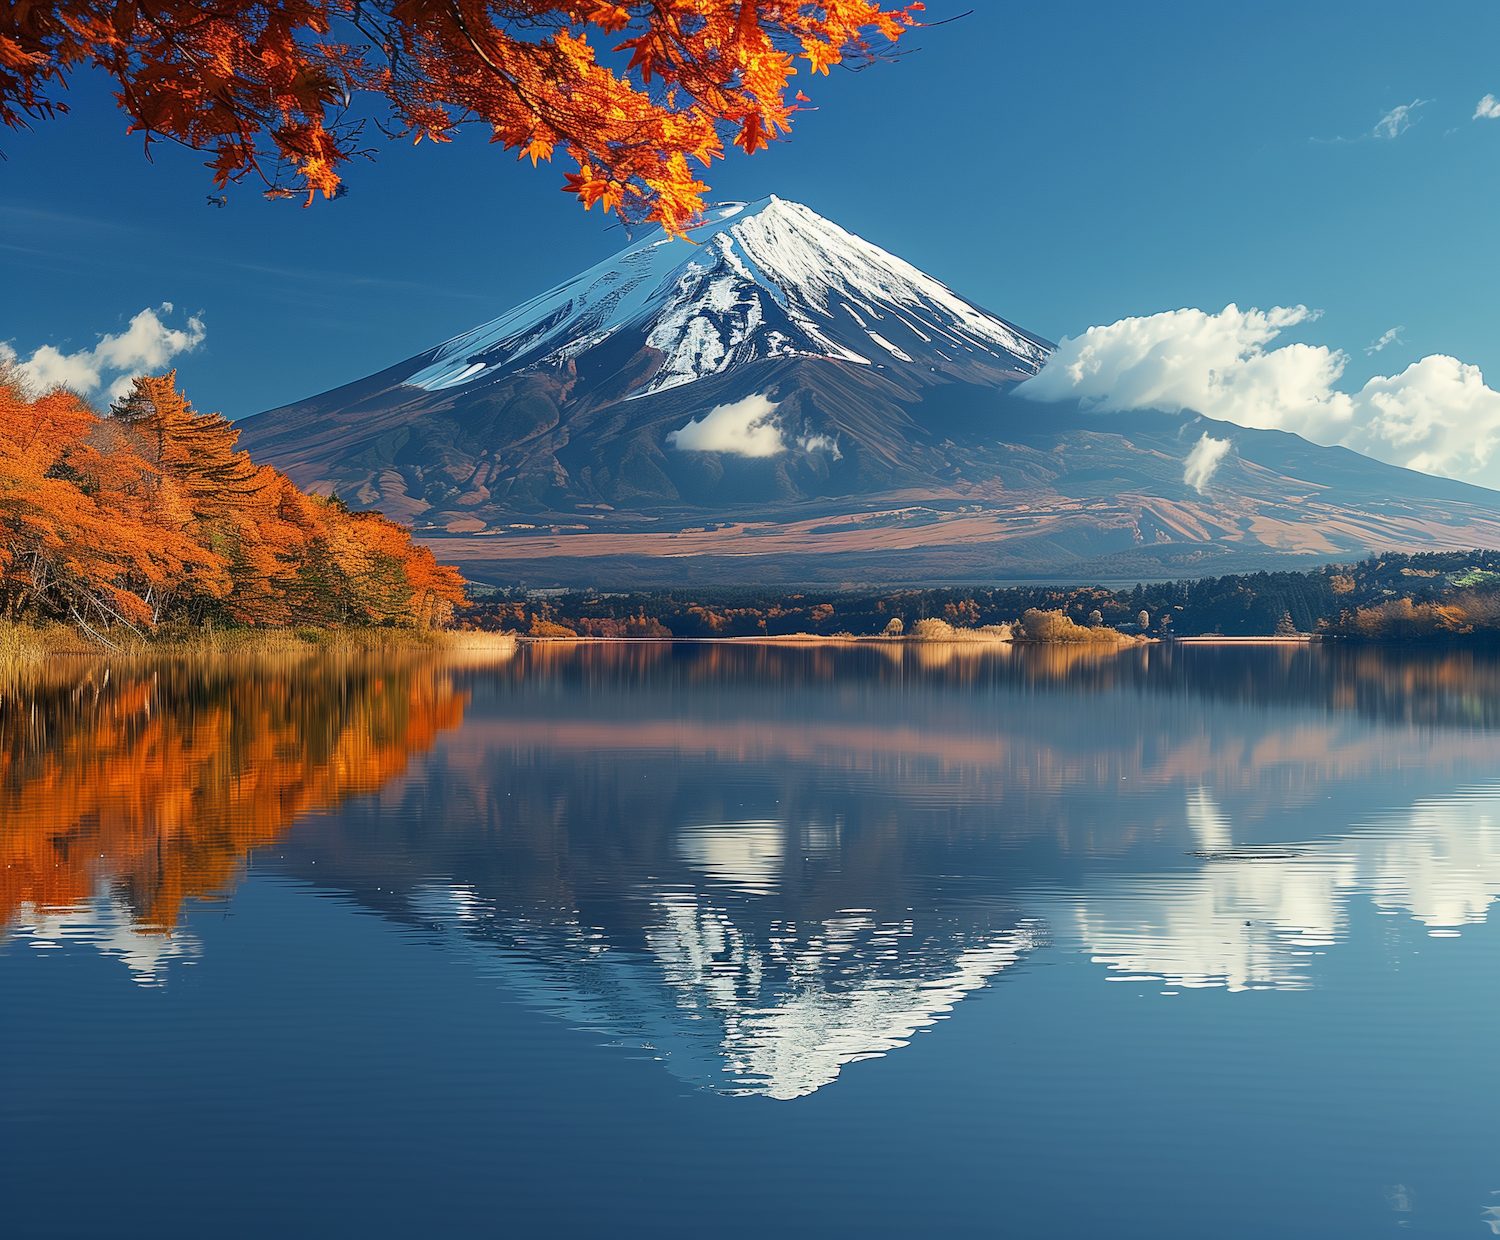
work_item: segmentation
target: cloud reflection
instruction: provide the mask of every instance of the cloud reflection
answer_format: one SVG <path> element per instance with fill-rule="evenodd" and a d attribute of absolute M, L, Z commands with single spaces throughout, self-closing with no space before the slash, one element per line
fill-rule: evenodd
<path fill-rule="evenodd" d="M 687 864 L 716 883 L 747 895 L 768 895 L 774 892 L 781 874 L 784 853 L 782 828 L 775 822 L 749 822 L 735 824 L 694 826 L 686 828 L 678 835 L 677 852 Z"/>
<path fill-rule="evenodd" d="M 201 955 L 201 944 L 193 934 L 181 929 L 172 935 L 140 928 L 134 909 L 122 898 L 106 894 L 65 907 L 42 909 L 28 903 L 19 907 L 7 932 L 16 940 L 42 952 L 73 946 L 86 946 L 122 962 L 138 985 L 152 989 L 165 985 L 168 962 L 192 961 Z"/>
<path fill-rule="evenodd" d="M 982 886 L 928 885 L 904 916 L 890 916 L 891 892 L 868 886 L 869 904 L 808 916 L 786 890 L 788 858 L 817 839 L 844 870 L 863 868 L 858 843 L 839 841 L 834 831 L 761 821 L 680 828 L 675 849 L 688 874 L 684 881 L 649 880 L 638 883 L 632 899 L 644 911 L 638 947 L 615 925 L 588 926 L 580 914 L 520 917 L 469 888 L 433 883 L 412 895 L 415 913 L 532 1001 L 622 1043 L 645 1048 L 683 1080 L 729 1094 L 794 1099 L 836 1081 L 845 1065 L 891 1053 L 951 1013 L 963 999 L 1050 943 L 1080 947 L 1117 982 L 1161 984 L 1172 989 L 1301 990 L 1314 984 L 1313 962 L 1347 937 L 1351 901 L 1365 899 L 1381 912 L 1409 915 L 1439 937 L 1482 922 L 1500 890 L 1500 789 L 1488 787 L 1422 802 L 1338 837 L 1284 845 L 1236 845 L 1231 819 L 1207 788 L 1197 786 L 1180 802 L 1197 869 L 1158 875 L 1102 874 L 1071 889 L 1018 890 L 1003 898 Z"/>
<path fill-rule="evenodd" d="M 1500 789 L 1482 789 L 1419 802 L 1406 812 L 1334 839 L 1284 846 L 1232 848 L 1229 824 L 1207 791 L 1197 788 L 1187 799 L 1186 816 L 1203 848 L 1201 870 L 1192 874 L 1111 880 L 1046 907 L 1058 937 L 1077 939 L 1120 980 L 1158 980 L 1180 988 L 1293 989 L 1308 987 L 1311 957 L 1345 937 L 1350 900 L 1363 897 L 1383 912 L 1410 915 L 1436 937 L 1455 937 L 1462 926 L 1482 923 L 1500 888 Z"/>

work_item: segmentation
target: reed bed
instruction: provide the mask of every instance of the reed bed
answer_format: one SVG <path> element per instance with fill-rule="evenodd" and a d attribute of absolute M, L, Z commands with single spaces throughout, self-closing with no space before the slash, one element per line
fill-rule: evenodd
<path fill-rule="evenodd" d="M 42 627 L 0 621 L 0 673 L 23 671 L 56 656 L 81 656 L 109 659 L 289 655 L 306 655 L 320 650 L 354 655 L 422 651 L 504 652 L 516 648 L 514 635 L 411 628 L 314 628 L 278 629 L 193 627 L 164 628 L 148 638 L 126 633 L 107 648 L 71 626 L 57 625 Z"/>

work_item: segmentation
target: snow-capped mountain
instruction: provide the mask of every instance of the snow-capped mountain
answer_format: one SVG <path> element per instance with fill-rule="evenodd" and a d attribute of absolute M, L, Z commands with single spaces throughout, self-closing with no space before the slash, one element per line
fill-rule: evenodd
<path fill-rule="evenodd" d="M 1191 575 L 1361 556 L 1371 551 L 1500 545 L 1500 496 L 1275 432 L 1243 428 L 1160 413 L 1093 414 L 1074 405 L 1033 403 L 1010 392 L 1046 362 L 1049 342 L 981 308 L 910 264 L 798 204 L 773 198 L 715 206 L 685 240 L 653 232 L 582 274 L 481 326 L 368 378 L 242 422 L 242 445 L 310 489 L 405 520 L 478 581 L 625 585 L 721 581 L 886 581 Z M 1187 460 L 1203 434 L 1227 442 L 1208 481 Z"/>
<path fill-rule="evenodd" d="M 847 232 L 801 205 L 772 196 L 757 203 L 718 204 L 686 240 L 654 232 L 608 260 L 494 320 L 441 345 L 406 382 L 429 391 L 472 385 L 527 365 L 549 366 L 580 357 L 617 336 L 661 354 L 655 373 L 630 391 L 633 397 L 666 390 L 755 361 L 799 357 L 832 359 L 866 366 L 898 363 L 941 371 L 974 362 L 1018 380 L 1036 373 L 1050 351 L 1050 344 L 976 307 L 910 264 Z"/>

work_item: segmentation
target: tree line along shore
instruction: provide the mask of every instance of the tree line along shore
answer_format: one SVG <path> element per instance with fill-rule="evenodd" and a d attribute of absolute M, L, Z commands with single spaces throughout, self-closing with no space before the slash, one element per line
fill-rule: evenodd
<path fill-rule="evenodd" d="M 454 615 L 459 628 L 547 638 L 700 638 L 822 636 L 903 636 L 920 640 L 973 639 L 1116 642 L 1144 637 L 1294 637 L 1299 635 L 1374 641 L 1500 641 L 1500 551 L 1473 551 L 1375 555 L 1353 564 L 1329 564 L 1303 572 L 1264 572 L 1137 585 L 1130 590 L 1054 585 L 877 590 L 761 587 L 685 589 L 639 592 L 482 590 Z"/>

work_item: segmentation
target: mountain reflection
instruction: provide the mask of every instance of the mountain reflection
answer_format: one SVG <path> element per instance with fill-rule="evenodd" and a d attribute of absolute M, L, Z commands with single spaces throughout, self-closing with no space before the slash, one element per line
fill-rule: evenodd
<path fill-rule="evenodd" d="M 658 1057 L 682 1080 L 728 1093 L 800 1098 L 834 1081 L 848 1064 L 894 1052 L 991 982 L 1016 975 L 1052 947 L 1088 953 L 1101 981 L 1238 991 L 1316 985 L 1316 960 L 1350 935 L 1356 900 L 1446 938 L 1484 919 L 1500 885 L 1500 662 L 1480 654 L 1308 648 L 1091 650 L 556 644 L 483 669 L 419 659 L 160 669 L 129 675 L 79 667 L 4 704 L 0 820 L 6 867 L 0 914 L 37 946 L 85 940 L 125 961 L 143 982 L 213 952 L 181 932 L 163 945 L 184 898 L 219 891 L 257 848 L 276 871 L 348 897 L 415 935 L 433 938 L 538 1007 Z"/>
<path fill-rule="evenodd" d="M 79 936 L 90 925 L 102 945 L 118 944 L 128 963 L 182 953 L 122 940 L 173 928 L 185 899 L 217 893 L 231 880 L 252 850 L 275 841 L 298 817 L 377 790 L 463 717 L 464 697 L 433 659 L 309 656 L 198 659 L 122 665 L 90 660 L 56 660 L 0 695 L 0 924 L 23 920 L 32 938 Z"/>
<path fill-rule="evenodd" d="M 596 927 L 567 913 L 549 920 L 515 918 L 470 887 L 433 883 L 412 892 L 410 908 L 426 924 L 472 955 L 481 973 L 494 974 L 537 1005 L 660 1057 L 678 1078 L 731 1095 L 761 1094 L 782 1100 L 804 1096 L 835 1080 L 844 1065 L 895 1050 L 950 1012 L 957 1003 L 1045 939 L 1034 920 L 997 929 L 949 908 L 936 918 L 880 920 L 870 910 L 846 909 L 812 922 L 764 916 L 729 894 L 709 895 L 688 885 L 644 887 L 637 893 L 645 914 L 640 943 L 633 947 L 614 927 Z"/>

